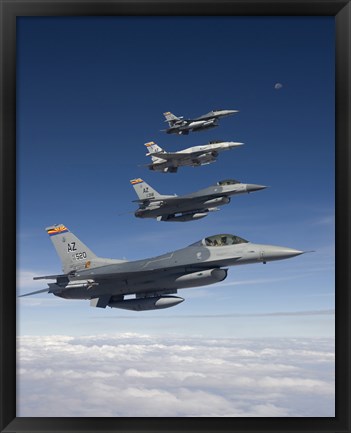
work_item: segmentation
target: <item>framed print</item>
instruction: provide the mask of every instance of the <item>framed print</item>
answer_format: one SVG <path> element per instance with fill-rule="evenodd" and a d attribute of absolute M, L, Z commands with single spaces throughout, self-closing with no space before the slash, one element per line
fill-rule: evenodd
<path fill-rule="evenodd" d="M 1 1 L 2 32 L 1 253 L 1 431 L 221 431 L 292 432 L 349 431 L 350 299 L 349 249 L 350 245 L 349 58 L 350 2 L 308 1 L 301 3 L 231 0 L 223 2 L 130 1 L 16 2 Z"/>

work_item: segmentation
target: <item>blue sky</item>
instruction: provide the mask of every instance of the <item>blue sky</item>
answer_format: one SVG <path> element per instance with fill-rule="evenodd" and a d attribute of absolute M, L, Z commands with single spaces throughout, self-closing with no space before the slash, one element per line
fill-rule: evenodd
<path fill-rule="evenodd" d="M 334 308 L 334 24 L 331 18 L 162 17 L 96 17 L 91 18 L 20 18 L 18 24 L 18 70 L 17 121 L 18 267 L 21 293 L 45 287 L 42 282 L 31 283 L 32 275 L 60 273 L 60 263 L 44 229 L 49 224 L 64 223 L 98 255 L 132 260 L 159 254 L 182 247 L 208 235 L 224 232 L 233 233 L 257 243 L 268 243 L 316 252 L 282 262 L 231 268 L 227 280 L 215 286 L 181 291 L 186 301 L 174 309 L 137 315 L 120 310 L 92 310 L 86 301 L 72 302 L 44 295 L 21 301 L 19 324 L 22 333 L 68 332 L 89 334 L 91 326 L 105 329 L 106 318 L 124 317 L 122 330 L 159 327 L 161 317 L 172 330 L 170 315 L 188 315 L 186 322 L 200 333 L 227 334 L 245 322 L 240 335 L 295 335 L 332 336 L 334 316 L 325 312 Z M 228 206 L 200 221 L 176 224 L 136 219 L 133 214 L 136 196 L 128 180 L 140 176 L 162 194 L 189 193 L 228 177 L 269 186 L 267 190 L 235 198 Z M 142 165 L 149 163 L 143 143 L 152 140 L 171 152 L 214 139 L 241 141 L 246 145 L 220 155 L 216 163 L 198 168 L 185 167 L 176 174 L 153 173 Z M 204 114 L 214 108 L 239 109 L 239 114 L 222 120 L 218 128 L 185 136 L 170 136 L 160 131 L 165 125 L 162 113 L 168 111 L 188 117 Z M 206 315 L 264 314 L 323 310 L 323 315 L 305 316 L 304 320 L 295 316 L 234 317 L 209 322 L 195 316 Z M 47 318 L 65 315 L 68 321 L 48 322 Z M 278 82 L 283 85 L 278 91 L 273 86 Z M 181 332 L 182 325 L 176 324 L 174 330 Z M 54 305 L 43 309 L 46 301 Z"/>
<path fill-rule="evenodd" d="M 23 298 L 18 303 L 19 362 L 21 369 L 19 414 L 55 413 L 70 392 L 70 379 L 81 380 L 80 362 L 92 359 L 91 374 L 101 352 L 101 372 L 92 378 L 96 389 L 107 394 L 110 359 L 125 359 L 125 339 L 134 362 L 122 362 L 120 369 L 120 395 L 138 399 L 140 414 L 148 411 L 148 399 L 154 395 L 167 403 L 162 413 L 170 416 L 169 407 L 178 407 L 175 416 L 192 416 L 213 407 L 214 416 L 261 416 L 263 412 L 272 416 L 318 416 L 321 411 L 332 416 L 334 302 L 334 21 L 327 17 L 144 17 L 18 18 L 17 93 L 17 219 L 18 294 L 45 288 L 45 282 L 31 280 L 34 276 L 60 273 L 60 262 L 44 228 L 62 222 L 100 256 L 134 260 L 181 248 L 211 234 L 233 233 L 252 241 L 316 251 L 285 261 L 230 268 L 227 280 L 215 285 L 179 291 L 185 302 L 171 309 L 138 313 L 115 309 L 92 309 L 87 301 L 68 301 L 47 294 Z M 166 223 L 134 218 L 136 196 L 128 180 L 140 176 L 162 194 L 186 194 L 227 178 L 270 186 L 261 192 L 233 198 L 231 203 L 198 222 Z M 202 167 L 180 169 L 177 174 L 153 173 L 142 165 L 149 163 L 143 143 L 153 140 L 168 151 L 175 151 L 217 139 L 242 142 L 246 145 L 220 155 L 216 163 Z M 185 136 L 170 136 L 160 131 L 165 125 L 162 113 L 168 111 L 187 117 L 198 116 L 216 108 L 238 109 L 240 113 L 222 120 L 218 128 Z M 155 360 L 172 355 L 171 364 L 179 359 L 187 363 L 186 377 L 197 377 L 186 390 L 183 376 L 174 377 L 178 392 L 163 389 L 158 380 L 165 373 Z M 276 391 L 270 403 L 247 400 L 247 407 L 241 407 L 224 388 L 227 377 L 233 390 L 248 396 L 248 388 Z M 56 383 L 51 371 L 40 368 L 35 347 L 44 348 L 40 358 L 60 367 L 68 382 Z M 246 355 L 253 364 L 246 383 L 231 382 L 230 371 L 245 364 Z M 215 348 L 200 372 L 195 374 L 192 367 L 200 362 L 203 346 L 211 343 Z M 56 401 L 48 400 L 41 381 L 58 386 Z M 101 408 L 82 391 L 92 415 L 101 416 Z M 152 362 L 152 369 L 145 372 L 135 353 Z M 201 377 L 212 377 L 213 389 L 201 387 Z M 234 366 L 231 353 L 238 343 L 241 348 Z M 268 367 L 278 352 L 281 368 Z M 181 401 L 196 402 L 204 405 L 183 407 Z M 218 364 L 229 367 L 217 375 Z M 277 377 L 287 386 L 278 390 Z M 78 400 L 72 401 L 72 407 L 83 407 Z M 194 358 L 181 357 L 190 350 Z M 115 413 L 106 407 L 108 417 Z M 70 370 L 72 360 L 77 370 Z M 295 338 L 304 337 L 301 344 Z"/>

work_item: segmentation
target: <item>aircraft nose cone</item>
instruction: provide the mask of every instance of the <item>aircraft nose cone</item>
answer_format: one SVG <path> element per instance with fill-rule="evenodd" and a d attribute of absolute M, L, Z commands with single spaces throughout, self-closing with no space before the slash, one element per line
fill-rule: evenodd
<path fill-rule="evenodd" d="M 222 110 L 222 115 L 227 116 L 234 114 L 239 112 L 239 110 Z"/>
<path fill-rule="evenodd" d="M 244 143 L 240 142 L 229 142 L 228 145 L 229 148 L 232 148 L 244 145 Z"/>
<path fill-rule="evenodd" d="M 304 253 L 304 251 L 302 251 L 285 247 L 280 247 L 272 246 L 270 247 L 265 249 L 263 253 L 264 258 L 268 261 L 271 260 L 281 260 L 293 257 L 300 255 Z"/>
<path fill-rule="evenodd" d="M 251 184 L 247 184 L 246 189 L 248 193 L 261 190 L 267 188 L 267 186 L 261 185 Z"/>
<path fill-rule="evenodd" d="M 275 253 L 275 254 L 280 257 L 283 258 L 288 258 L 303 254 L 304 252 L 299 250 L 288 248 L 282 248 Z"/>

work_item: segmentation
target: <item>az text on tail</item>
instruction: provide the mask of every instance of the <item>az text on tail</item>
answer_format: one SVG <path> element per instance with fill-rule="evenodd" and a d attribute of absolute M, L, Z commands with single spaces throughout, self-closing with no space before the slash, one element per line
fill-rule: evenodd
<path fill-rule="evenodd" d="M 62 224 L 48 227 L 46 230 L 52 242 L 61 261 L 63 273 L 67 274 L 73 271 L 90 267 L 92 261 L 94 261 L 99 258 L 82 242 Z"/>
<path fill-rule="evenodd" d="M 84 269 L 93 268 L 106 265 L 125 262 L 128 260 L 118 259 L 110 259 L 96 256 L 90 249 L 62 224 L 47 227 L 46 230 L 49 235 L 52 242 L 61 261 L 63 271 L 65 275 Z M 41 279 L 38 277 L 34 279 Z"/>
<path fill-rule="evenodd" d="M 62 292 L 63 287 L 67 287 L 71 284 L 73 288 L 74 284 L 81 284 L 95 285 L 94 281 L 86 280 L 80 280 L 76 283 L 74 281 L 70 282 L 71 277 L 75 275 L 76 271 L 104 266 L 112 264 L 120 264 L 128 260 L 113 259 L 98 257 L 63 224 L 59 224 L 45 228 L 52 242 L 61 261 L 63 274 L 50 275 L 34 277 L 33 280 L 56 280 L 56 283 L 48 283 L 48 288 L 39 290 L 21 295 L 20 297 L 33 295 L 41 293 L 53 293 Z"/>
<path fill-rule="evenodd" d="M 132 179 L 130 182 L 132 185 L 139 199 L 139 200 L 143 201 L 145 200 L 161 198 L 163 196 L 160 194 L 153 188 L 143 180 L 140 178 L 137 179 Z"/>
<path fill-rule="evenodd" d="M 140 178 L 136 179 L 129 180 L 132 185 L 139 199 L 138 201 L 144 202 L 145 201 L 152 200 L 156 200 L 170 197 L 171 196 L 159 194 L 154 188 L 153 188 L 143 180 Z"/>

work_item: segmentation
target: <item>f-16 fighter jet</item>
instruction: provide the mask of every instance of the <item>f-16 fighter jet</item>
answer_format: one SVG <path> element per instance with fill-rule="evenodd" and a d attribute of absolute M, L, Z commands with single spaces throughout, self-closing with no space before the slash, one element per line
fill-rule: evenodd
<path fill-rule="evenodd" d="M 199 166 L 209 164 L 215 162 L 220 151 L 229 150 L 242 145 L 244 143 L 234 142 L 211 141 L 209 144 L 196 146 L 184 149 L 184 150 L 176 152 L 167 152 L 160 147 L 155 142 L 150 142 L 145 144 L 148 150 L 147 156 L 151 156 L 152 164 L 148 165 L 149 169 L 155 171 L 175 173 L 178 169 L 178 167 L 185 166 Z"/>
<path fill-rule="evenodd" d="M 219 109 L 217 110 L 213 110 L 206 114 L 196 118 L 192 119 L 184 119 L 184 117 L 178 117 L 170 112 L 165 112 L 164 115 L 166 119 L 165 122 L 168 122 L 169 128 L 163 131 L 169 134 L 175 133 L 181 135 L 187 135 L 191 131 L 197 131 L 209 129 L 218 126 L 219 124 L 218 122 L 219 118 L 231 115 L 238 112 L 238 110 L 227 110 Z"/>
<path fill-rule="evenodd" d="M 180 196 L 174 195 L 162 195 L 140 178 L 130 181 L 138 196 L 139 209 L 135 212 L 135 216 L 141 218 L 155 218 L 159 221 L 163 221 L 182 222 L 196 220 L 206 217 L 209 212 L 219 210 L 217 206 L 228 204 L 232 195 L 247 193 L 265 189 L 266 186 L 251 184 L 243 184 L 236 180 L 230 179 L 217 182 L 217 184 L 187 195 Z"/>
<path fill-rule="evenodd" d="M 61 298 L 90 300 L 91 306 L 102 308 L 107 307 L 138 311 L 161 309 L 174 306 L 184 301 L 181 297 L 175 295 L 179 289 L 189 288 L 219 283 L 227 277 L 228 267 L 242 264 L 261 263 L 289 258 L 302 254 L 303 251 L 282 247 L 252 243 L 238 236 L 227 234 L 220 234 L 207 237 L 184 248 L 155 257 L 133 261 L 101 258 L 95 255 L 91 250 L 63 225 L 55 225 L 46 229 L 62 263 L 63 274 L 35 277 L 35 280 L 45 279 L 54 280 L 47 288 L 26 294 L 21 296 L 33 295 L 39 293 L 51 293 Z M 134 295 L 134 298 L 126 299 L 125 295 Z"/>

